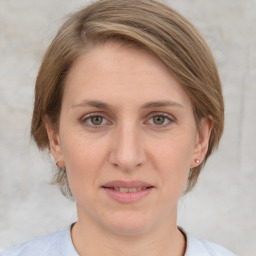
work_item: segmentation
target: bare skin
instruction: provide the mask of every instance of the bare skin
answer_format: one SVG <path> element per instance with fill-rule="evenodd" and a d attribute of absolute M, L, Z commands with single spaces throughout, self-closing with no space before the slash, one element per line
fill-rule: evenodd
<path fill-rule="evenodd" d="M 197 166 L 196 159 L 202 161 L 207 151 L 209 138 L 211 130 L 211 123 L 207 120 L 202 120 L 202 129 L 199 133 L 196 127 L 191 102 L 189 97 L 163 64 L 154 56 L 140 49 L 127 47 L 116 43 L 110 42 L 93 48 L 77 59 L 69 72 L 65 85 L 58 133 L 55 133 L 50 124 L 46 124 L 53 156 L 57 159 L 61 158 L 65 163 L 70 187 L 77 204 L 78 222 L 72 227 L 72 238 L 75 248 L 81 256 L 115 255 L 132 256 L 138 255 L 157 256 L 184 256 L 186 245 L 185 237 L 177 227 L 176 223 L 177 215 L 177 204 L 186 184 L 190 168 Z M 150 191 L 144 196 L 133 202 L 121 202 L 112 197 L 109 188 L 105 189 L 104 184 L 117 180 L 127 182 L 138 181 L 150 184 Z"/>

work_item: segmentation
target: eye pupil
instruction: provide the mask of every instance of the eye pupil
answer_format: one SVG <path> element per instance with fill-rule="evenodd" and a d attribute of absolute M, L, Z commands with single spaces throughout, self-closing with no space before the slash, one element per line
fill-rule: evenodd
<path fill-rule="evenodd" d="M 153 118 L 153 122 L 157 125 L 162 125 L 164 123 L 165 119 L 165 117 L 161 116 L 156 116 L 154 117 Z"/>
<path fill-rule="evenodd" d="M 100 116 L 93 116 L 95 117 L 91 117 L 91 121 L 93 125 L 98 125 L 102 124 L 103 120 L 104 119 Z"/>

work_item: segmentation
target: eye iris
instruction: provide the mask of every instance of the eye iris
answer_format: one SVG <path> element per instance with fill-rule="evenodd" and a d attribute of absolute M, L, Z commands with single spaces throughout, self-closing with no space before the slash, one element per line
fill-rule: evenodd
<path fill-rule="evenodd" d="M 154 117 L 153 118 L 153 122 L 157 125 L 162 125 L 164 123 L 165 119 L 165 117 L 161 116 L 156 116 Z"/>
<path fill-rule="evenodd" d="M 98 125 L 102 124 L 103 120 L 103 118 L 99 116 L 93 116 L 95 117 L 91 117 L 91 121 L 93 125 Z"/>

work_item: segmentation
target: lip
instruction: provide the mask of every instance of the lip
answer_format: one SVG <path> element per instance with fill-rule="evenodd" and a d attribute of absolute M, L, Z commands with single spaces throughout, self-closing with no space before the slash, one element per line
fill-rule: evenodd
<path fill-rule="evenodd" d="M 106 193 L 110 198 L 120 203 L 127 204 L 136 202 L 141 200 L 146 197 L 151 193 L 154 188 L 155 187 L 151 184 L 141 181 L 138 180 L 130 181 L 115 180 L 106 183 L 100 187 L 106 192 Z M 119 192 L 121 191 L 110 189 L 114 187 L 129 188 L 143 187 L 147 187 L 146 189 L 142 189 L 142 190 L 134 192 Z"/>
<path fill-rule="evenodd" d="M 153 185 L 139 180 L 127 181 L 118 180 L 115 180 L 108 182 L 101 186 L 104 187 L 121 187 L 125 188 L 142 187 L 153 187 Z"/>

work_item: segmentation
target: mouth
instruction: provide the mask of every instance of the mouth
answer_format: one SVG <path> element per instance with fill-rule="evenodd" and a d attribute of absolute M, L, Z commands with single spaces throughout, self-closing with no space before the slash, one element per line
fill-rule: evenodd
<path fill-rule="evenodd" d="M 106 193 L 109 197 L 119 202 L 120 203 L 132 203 L 140 200 L 148 196 L 154 188 L 152 185 L 141 181 L 131 181 L 129 182 L 121 181 L 115 180 L 117 181 L 112 181 L 107 183 L 100 187 L 106 192 Z"/>
<path fill-rule="evenodd" d="M 145 187 L 147 186 L 141 187 L 110 187 L 102 186 L 104 189 L 108 189 L 118 191 L 122 193 L 134 193 L 139 191 L 149 189 L 154 187 L 152 186 Z"/>

